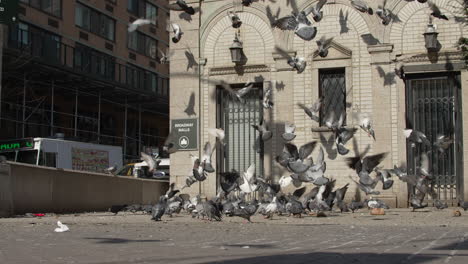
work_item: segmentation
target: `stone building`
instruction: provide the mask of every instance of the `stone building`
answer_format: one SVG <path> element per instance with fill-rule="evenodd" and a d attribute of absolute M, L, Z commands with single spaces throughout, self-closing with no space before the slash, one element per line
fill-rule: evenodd
<path fill-rule="evenodd" d="M 408 165 L 408 173 L 415 173 L 421 147 L 410 148 L 402 131 L 410 124 L 428 135 L 433 141 L 437 134 L 454 134 L 455 142 L 443 156 L 434 151 L 430 153 L 431 169 L 436 177 L 436 189 L 441 199 L 453 204 L 458 197 L 468 198 L 468 170 L 464 170 L 464 152 L 464 143 L 468 138 L 463 136 L 466 129 L 468 93 L 462 87 L 468 85 L 468 73 L 456 44 L 459 38 L 466 35 L 468 29 L 460 21 L 463 16 L 463 0 L 433 0 L 450 20 L 433 18 L 438 44 L 435 51 L 428 51 L 424 34 L 428 29 L 430 9 L 428 4 L 415 1 L 389 0 L 386 7 L 396 16 L 386 27 L 374 12 L 383 1 L 366 1 L 373 10 L 373 15 L 355 10 L 349 0 L 328 0 L 323 9 L 323 19 L 317 24 L 309 14 L 309 20 L 317 27 L 318 33 L 313 41 L 304 41 L 292 32 L 271 28 L 268 12 L 277 17 L 289 16 L 293 10 L 303 10 L 319 1 L 257 1 L 247 7 L 242 5 L 240 0 L 186 1 L 201 12 L 188 16 L 177 11 L 171 11 L 171 22 L 179 24 L 184 34 L 180 42 L 169 44 L 175 53 L 170 66 L 170 119 L 198 118 L 198 149 L 190 151 L 180 151 L 171 155 L 171 181 L 183 185 L 192 165 L 188 154 L 200 155 L 206 141 L 215 142 L 215 138 L 207 132 L 209 128 L 225 127 L 227 144 L 222 152 L 219 146 L 212 156 L 218 172 L 234 169 L 242 171 L 255 161 L 258 175 L 275 180 L 288 173 L 273 158 L 282 151 L 284 124 L 290 122 L 295 124 L 297 137 L 292 141 L 299 146 L 310 141 L 319 141 L 325 150 L 327 166 L 326 176 L 336 179 L 338 187 L 350 182 L 349 175 L 357 179 L 357 174 L 346 166 L 345 157 L 354 157 L 356 148 L 351 139 L 346 145 L 351 151 L 345 156 L 336 153 L 333 133 L 322 125 L 324 112 L 319 123 L 312 121 L 296 103 L 311 105 L 320 95 L 324 95 L 328 106 L 346 109 L 346 127 L 359 127 L 357 120 L 352 118 L 355 113 L 368 115 L 372 121 L 376 136 L 375 141 L 360 128 L 355 135 L 355 145 L 360 153 L 374 154 L 384 152 L 389 152 L 382 164 L 386 169 L 404 163 Z M 257 89 L 249 94 L 245 104 L 238 104 L 226 99 L 222 90 L 215 84 L 218 79 L 240 87 L 247 82 L 254 82 Z M 395 179 L 393 187 L 382 192 L 378 197 L 397 207 L 407 207 L 408 195 L 407 184 Z M 274 134 L 272 139 L 264 144 L 262 154 L 257 154 L 252 147 L 256 135 L 250 124 L 258 123 L 263 116 Z M 208 197 L 215 195 L 219 179 L 216 173 L 212 173 L 200 184 L 196 183 L 186 190 L 193 194 L 200 192 Z M 275 51 L 276 45 L 293 55 L 304 57 L 308 66 L 300 75 L 288 65 L 286 59 Z M 244 61 L 240 66 L 233 63 L 230 51 L 236 33 L 243 45 Z M 316 41 L 323 36 L 334 38 L 326 58 L 318 57 Z M 264 109 L 261 104 L 262 92 L 272 86 L 273 109 Z M 195 115 L 189 117 L 184 111 L 192 92 L 195 96 Z M 244 23 L 238 28 L 233 28 L 227 11 L 234 11 Z M 404 79 L 394 76 L 394 68 L 403 64 Z M 356 189 L 353 182 L 347 198 L 351 199 Z M 193 72 L 194 77 L 176 72 Z M 316 158 L 318 146 L 312 155 Z"/>

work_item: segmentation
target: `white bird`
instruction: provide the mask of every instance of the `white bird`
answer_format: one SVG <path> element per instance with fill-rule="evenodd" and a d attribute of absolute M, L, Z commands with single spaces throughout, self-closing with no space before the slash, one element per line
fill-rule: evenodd
<path fill-rule="evenodd" d="M 266 207 L 265 211 L 268 217 L 268 218 L 272 219 L 273 214 L 277 212 L 278 206 L 277 202 L 277 198 L 275 195 L 272 200 Z"/>
<path fill-rule="evenodd" d="M 215 136 L 222 145 L 224 145 L 225 131 L 221 128 L 209 128 L 207 132 L 214 136 Z"/>
<path fill-rule="evenodd" d="M 148 172 L 152 173 L 155 169 L 156 169 L 157 165 L 156 161 L 149 155 L 143 152 L 141 152 L 141 159 L 146 162 L 146 163 L 148 166 Z"/>
<path fill-rule="evenodd" d="M 244 172 L 242 176 L 243 182 L 239 187 L 243 193 L 251 193 L 257 190 L 257 186 L 255 178 L 255 163 L 252 163 L 249 167 L 246 172 Z"/>
<path fill-rule="evenodd" d="M 173 43 L 178 43 L 180 40 L 183 34 L 183 33 L 180 26 L 177 24 L 173 23 L 169 25 L 172 27 L 172 32 L 173 30 L 174 36 L 172 38 Z"/>
<path fill-rule="evenodd" d="M 272 108 L 274 104 L 271 99 L 271 87 L 268 87 L 265 92 L 263 99 L 263 107 L 266 109 Z"/>
<path fill-rule="evenodd" d="M 141 26 L 149 24 L 154 24 L 151 20 L 147 19 L 136 19 L 136 20 L 129 24 L 128 28 L 128 32 L 132 32 L 136 30 L 139 26 Z"/>
<path fill-rule="evenodd" d="M 116 163 L 114 163 L 114 165 L 104 170 L 106 171 L 106 172 L 110 174 L 114 174 L 116 172 L 117 168 L 118 167 Z"/>
<path fill-rule="evenodd" d="M 293 179 L 288 175 L 283 175 L 279 180 L 280 187 L 283 188 L 284 188 L 291 184 Z"/>
<path fill-rule="evenodd" d="M 69 230 L 68 226 L 65 225 L 60 222 L 62 221 L 57 221 L 57 225 L 60 226 L 53 231 L 58 232 L 64 232 L 69 231 Z"/>
<path fill-rule="evenodd" d="M 161 54 L 161 56 L 159 60 L 160 62 L 160 64 L 168 64 L 170 62 L 170 58 L 174 55 L 175 52 L 173 50 L 169 50 L 167 51 L 169 52 L 165 53 L 160 49 L 158 47 L 158 49 Z"/>

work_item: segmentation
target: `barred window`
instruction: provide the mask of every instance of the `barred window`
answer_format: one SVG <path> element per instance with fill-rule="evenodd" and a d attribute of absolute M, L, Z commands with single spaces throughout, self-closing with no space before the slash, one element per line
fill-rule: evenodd
<path fill-rule="evenodd" d="M 338 68 L 336 69 L 324 69 L 319 71 L 319 96 L 324 98 L 322 106 L 320 113 L 320 126 L 324 126 L 326 121 L 334 111 L 335 116 L 335 120 L 338 120 L 341 115 L 346 112 L 346 89 L 345 72 L 345 68 Z M 344 120 L 343 125 L 346 125 L 346 115 L 344 115 L 345 119 Z"/>

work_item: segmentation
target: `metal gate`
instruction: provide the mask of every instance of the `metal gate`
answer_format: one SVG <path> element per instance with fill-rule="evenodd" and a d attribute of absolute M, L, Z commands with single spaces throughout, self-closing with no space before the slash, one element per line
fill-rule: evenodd
<path fill-rule="evenodd" d="M 249 167 L 251 163 L 256 163 L 256 176 L 263 176 L 263 142 L 260 143 L 260 154 L 253 147 L 256 139 L 259 134 L 251 125 L 259 123 L 263 117 L 262 96 L 262 84 L 257 83 L 251 91 L 243 97 L 246 103 L 241 103 L 238 99 L 233 99 L 224 89 L 217 87 L 217 127 L 223 128 L 225 132 L 225 147 L 218 147 L 217 164 L 217 172 L 225 172 L 235 170 L 242 174 Z M 239 85 L 238 87 L 243 87 L 243 85 Z M 236 85 L 231 86 L 236 87 Z"/>
<path fill-rule="evenodd" d="M 429 168 L 434 177 L 433 186 L 438 196 L 437 198 L 448 203 L 450 205 L 457 205 L 457 198 L 463 193 L 462 133 L 461 126 L 462 120 L 461 116 L 460 75 L 456 73 L 446 73 L 442 74 L 420 75 L 409 75 L 406 82 L 406 95 L 407 101 L 406 108 L 408 125 L 414 129 L 423 132 L 426 136 L 433 146 L 428 146 L 421 144 L 417 144 L 413 148 L 408 142 L 407 147 L 407 161 L 409 174 L 416 173 L 420 158 L 421 153 L 428 152 L 429 164 Z M 443 153 L 439 152 L 433 145 L 437 136 L 442 134 L 447 136 L 454 135 L 454 143 Z M 429 203 L 431 203 L 433 197 L 427 197 Z"/>

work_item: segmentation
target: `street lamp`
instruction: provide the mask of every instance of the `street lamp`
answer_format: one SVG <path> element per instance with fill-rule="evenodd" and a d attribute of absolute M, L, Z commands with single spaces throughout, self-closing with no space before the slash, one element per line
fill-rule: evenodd
<path fill-rule="evenodd" d="M 229 47 L 231 54 L 231 58 L 232 62 L 238 64 L 242 62 L 243 54 L 243 48 L 242 43 L 243 42 L 239 41 L 237 33 L 235 35 L 235 39 L 234 39 L 232 44 L 230 48 Z"/>
<path fill-rule="evenodd" d="M 423 34 L 425 39 L 425 45 L 426 49 L 430 52 L 433 51 L 437 51 L 439 47 L 438 41 L 437 39 L 438 33 L 436 30 L 436 29 L 432 23 L 431 18 L 425 33 Z"/>

